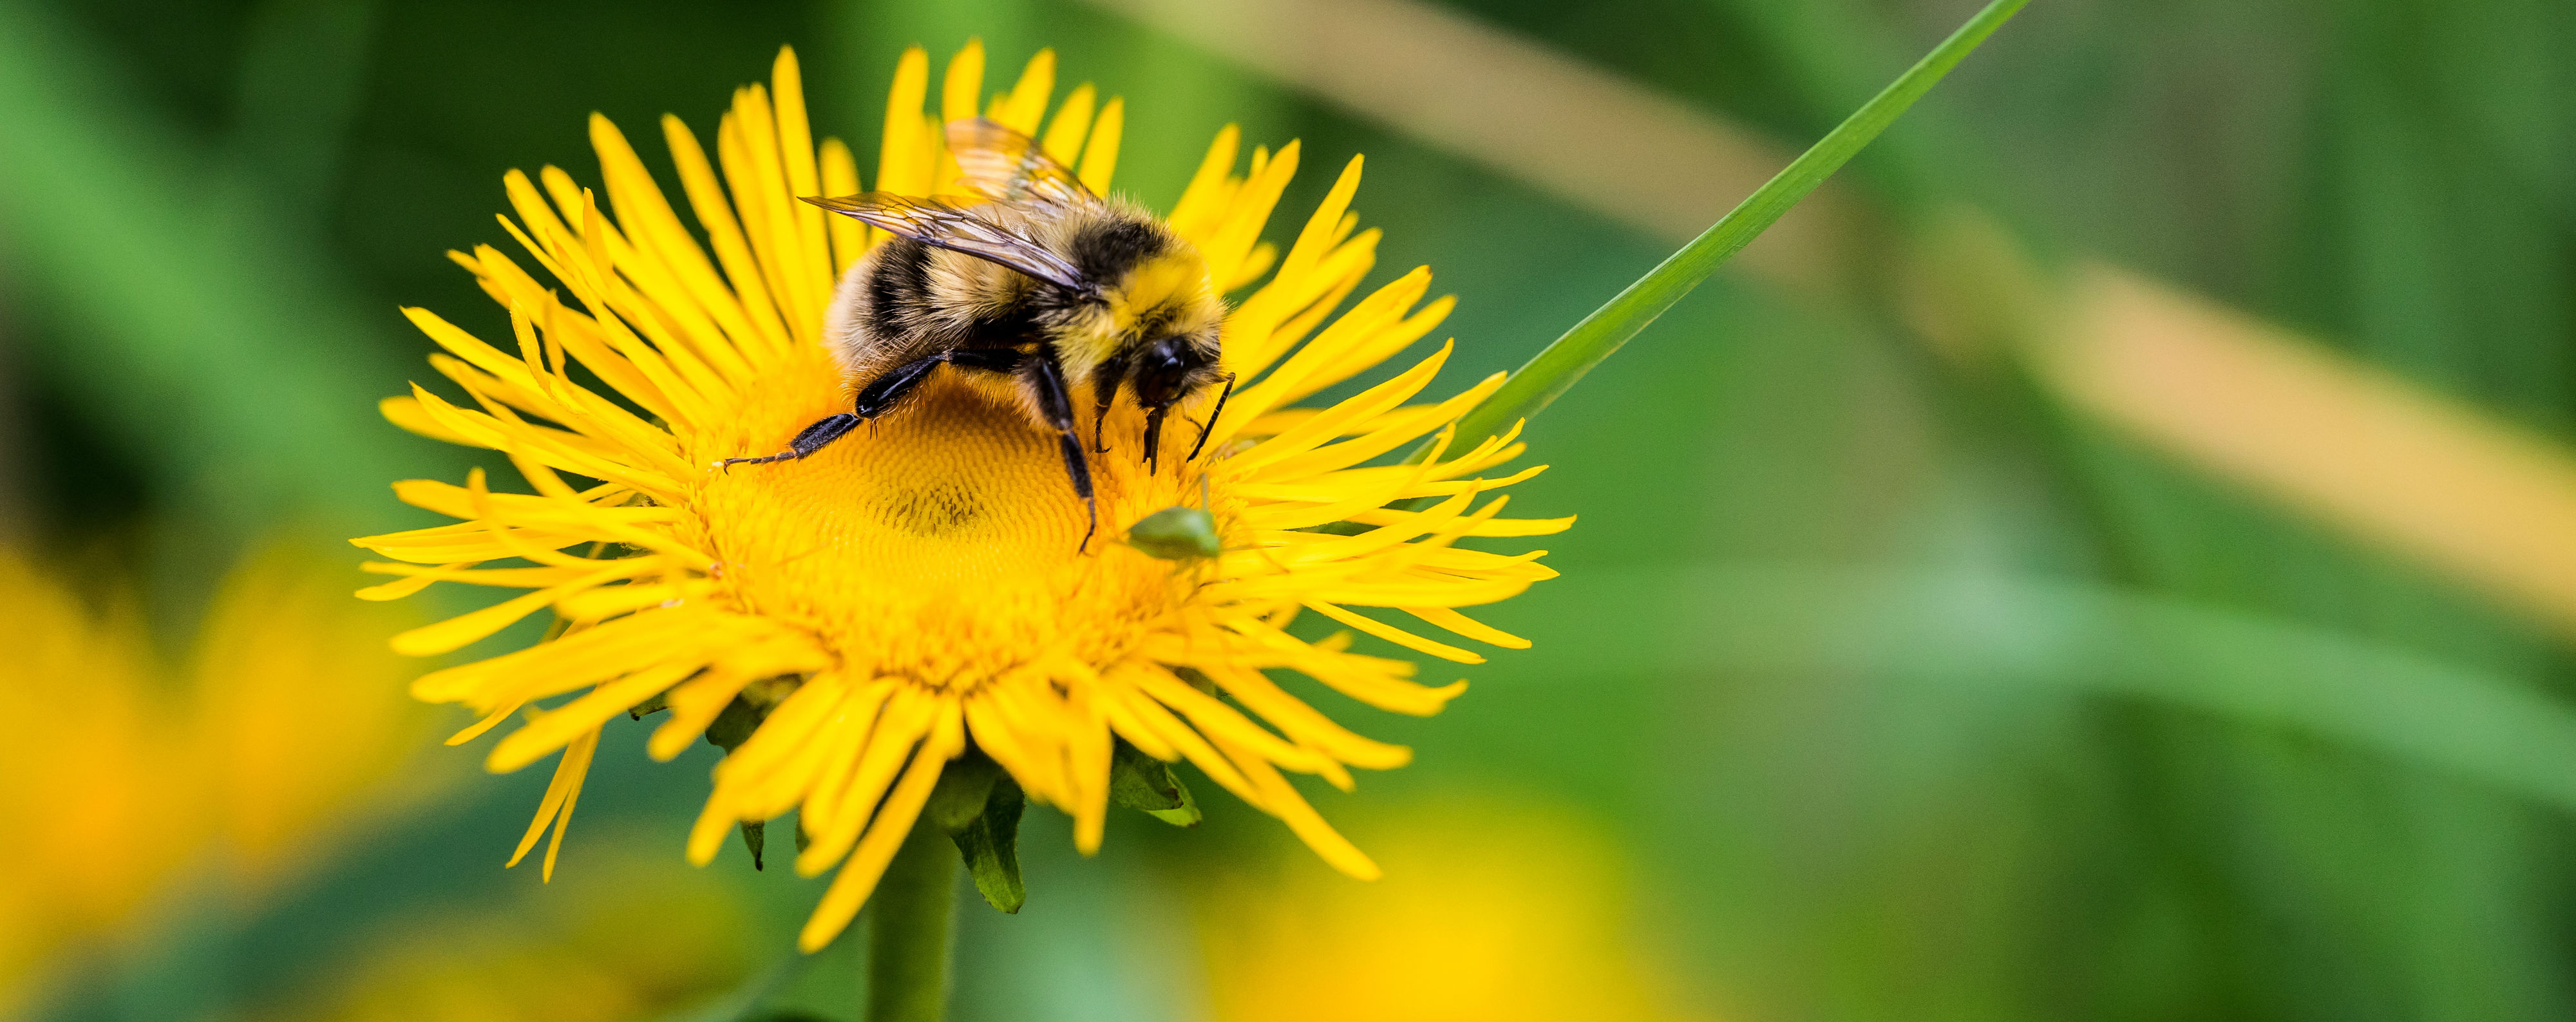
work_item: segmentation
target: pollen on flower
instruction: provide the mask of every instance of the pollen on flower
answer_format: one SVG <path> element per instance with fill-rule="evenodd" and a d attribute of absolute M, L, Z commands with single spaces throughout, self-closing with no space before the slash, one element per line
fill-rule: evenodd
<path fill-rule="evenodd" d="M 1523 451 L 1512 436 L 1457 439 L 1447 428 L 1500 384 L 1499 375 L 1439 401 L 1417 402 L 1447 358 L 1448 346 L 1352 398 L 1318 409 L 1293 403 L 1373 368 L 1431 333 L 1451 307 L 1419 269 L 1351 302 L 1379 239 L 1349 211 L 1361 165 L 1355 157 L 1283 253 L 1258 239 L 1301 156 L 1297 143 L 1241 157 L 1236 129 L 1223 130 L 1168 219 L 1233 303 L 1223 328 L 1223 367 L 1242 382 L 1217 417 L 1212 393 L 1177 406 L 1154 472 L 1142 454 L 1143 412 L 1123 399 L 1101 424 L 1111 452 L 1091 456 L 1103 537 L 1168 507 L 1205 503 L 1219 530 L 1218 557 L 1165 560 L 1118 542 L 1083 542 L 1089 519 L 1068 483 L 1055 441 L 991 389 L 943 372 L 908 403 L 806 459 L 722 469 L 723 459 L 780 450 L 802 427 L 851 406 L 851 385 L 821 336 L 839 274 L 887 234 L 795 200 L 863 191 L 850 148 L 809 134 L 794 55 L 782 51 L 770 84 L 738 90 L 710 149 L 674 117 L 661 125 L 680 179 L 677 205 L 614 124 L 593 118 L 601 191 L 555 168 L 505 177 L 519 257 L 489 246 L 452 255 L 510 315 L 511 336 L 494 345 L 423 309 L 406 312 L 442 349 L 431 363 L 467 395 L 459 404 L 423 388 L 383 404 L 389 420 L 420 434 L 505 452 L 530 492 L 498 492 L 485 477 L 397 483 L 399 496 L 457 523 L 354 541 L 388 559 L 367 567 L 397 579 L 361 594 L 391 600 L 444 580 L 526 590 L 488 608 L 395 637 L 403 653 L 446 654 L 547 609 L 558 626 L 537 646 L 424 675 L 413 693 L 482 713 L 458 743 L 542 705 L 490 752 L 488 766 L 509 771 L 563 753 L 520 856 L 551 828 L 549 874 L 605 722 L 649 700 L 669 711 L 647 748 L 668 760 L 734 708 L 759 722 L 724 758 L 686 853 L 705 863 L 738 824 L 799 812 L 804 874 L 839 870 L 800 941 L 819 949 L 850 921 L 921 812 L 946 763 L 973 748 L 1002 766 L 1031 798 L 1067 811 L 1085 852 L 1100 844 L 1115 743 L 1197 766 L 1212 781 L 1278 818 L 1343 872 L 1373 877 L 1375 864 L 1331 829 L 1282 775 L 1308 772 L 1348 790 L 1351 768 L 1392 769 L 1410 752 L 1351 733 L 1277 686 L 1269 672 L 1294 671 L 1377 708 L 1429 715 L 1465 686 L 1417 684 L 1411 662 L 1352 652 L 1348 633 L 1309 643 L 1288 628 L 1305 611 L 1420 653 L 1469 664 L 1482 657 L 1427 632 L 1514 649 L 1528 644 L 1462 614 L 1552 576 L 1536 552 L 1507 556 L 1457 546 L 1460 538 L 1542 536 L 1572 521 L 1504 519 L 1501 490 L 1539 471 L 1485 474 Z M 1124 105 L 1083 85 L 1051 110 L 1053 55 L 1041 52 L 1011 89 L 980 110 L 982 49 L 973 43 L 949 65 L 934 115 L 926 54 L 906 52 L 894 82 L 874 188 L 904 195 L 956 192 L 938 124 L 983 115 L 1031 136 L 1105 195 L 1115 166 Z M 1417 464 L 1378 463 L 1428 437 L 1438 452 Z M 1204 424 L 1207 453 L 1186 460 Z"/>

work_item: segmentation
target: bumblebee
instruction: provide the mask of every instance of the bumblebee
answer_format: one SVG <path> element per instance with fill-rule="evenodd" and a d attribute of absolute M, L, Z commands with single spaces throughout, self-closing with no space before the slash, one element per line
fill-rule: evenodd
<path fill-rule="evenodd" d="M 1151 213 L 1122 199 L 1098 197 L 1026 135 L 981 117 L 949 124 L 946 139 L 965 183 L 982 201 L 874 193 L 803 200 L 895 234 L 852 265 L 837 287 L 824 334 L 854 386 L 853 408 L 805 427 L 778 455 L 725 459 L 726 467 L 800 459 L 815 454 L 856 426 L 902 408 L 907 398 L 941 369 L 1004 378 L 1034 426 L 1057 435 L 1066 470 L 1091 519 L 1084 550 L 1099 524 L 1090 469 L 1076 423 L 1074 396 L 1088 390 L 1096 407 L 1090 454 L 1109 453 L 1102 425 L 1123 386 L 1146 414 L 1141 449 L 1150 471 L 1157 470 L 1164 419 L 1183 400 L 1221 382 L 1225 387 L 1187 458 L 1195 458 L 1232 388 L 1232 377 L 1218 369 L 1224 307 L 1194 246 Z"/>

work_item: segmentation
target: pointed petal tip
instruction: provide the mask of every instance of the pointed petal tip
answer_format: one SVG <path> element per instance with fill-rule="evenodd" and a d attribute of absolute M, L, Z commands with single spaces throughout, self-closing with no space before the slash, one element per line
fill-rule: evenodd
<path fill-rule="evenodd" d="M 527 766 L 544 753 L 528 754 L 520 748 L 514 748 L 510 738 L 504 738 L 485 759 L 484 767 L 488 773 L 499 774 L 512 773 Z M 514 732 L 511 737 L 515 738 L 519 732 Z"/>

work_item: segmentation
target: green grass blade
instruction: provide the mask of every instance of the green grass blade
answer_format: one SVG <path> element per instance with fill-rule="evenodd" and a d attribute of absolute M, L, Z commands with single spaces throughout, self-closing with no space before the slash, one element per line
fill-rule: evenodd
<path fill-rule="evenodd" d="M 1537 413 L 1648 325 L 1807 196 L 1876 137 L 2023 6 L 2028 0 L 1993 0 L 1940 45 L 1706 231 L 1577 324 L 1513 374 L 1499 390 L 1460 421 L 1455 449 L 1465 448 Z"/>

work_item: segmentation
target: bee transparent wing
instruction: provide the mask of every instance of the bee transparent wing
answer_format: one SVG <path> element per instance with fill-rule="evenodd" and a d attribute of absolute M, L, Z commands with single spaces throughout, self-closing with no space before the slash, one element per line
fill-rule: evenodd
<path fill-rule="evenodd" d="M 1026 135 L 994 121 L 981 117 L 950 122 L 946 129 L 948 149 L 956 161 L 966 186 L 994 201 L 1018 205 L 1069 206 L 1098 202 L 1097 197 L 1063 164 L 1048 156 L 1037 142 Z"/>
<path fill-rule="evenodd" d="M 803 199 L 807 202 L 843 214 L 922 243 L 984 259 L 1047 282 L 1076 291 L 1093 290 L 1078 270 L 1069 262 L 1022 233 L 974 214 L 971 209 L 941 199 L 900 196 L 876 191 L 853 196 Z"/>

